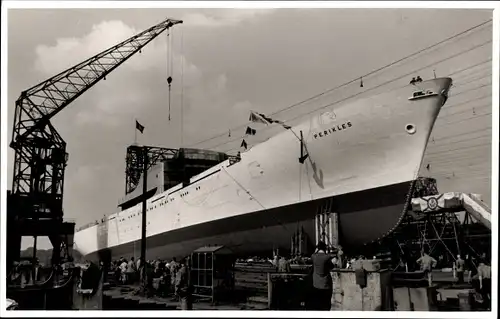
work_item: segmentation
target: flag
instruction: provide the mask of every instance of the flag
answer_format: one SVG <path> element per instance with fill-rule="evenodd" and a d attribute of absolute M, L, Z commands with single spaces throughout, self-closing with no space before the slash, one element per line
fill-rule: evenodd
<path fill-rule="evenodd" d="M 251 112 L 249 120 L 249 121 L 253 122 L 262 123 L 267 125 L 272 123 L 273 122 L 272 120 L 267 118 L 262 114 L 252 111 Z"/>
<path fill-rule="evenodd" d="M 247 144 L 245 140 L 243 139 L 242 143 L 241 143 L 240 147 L 244 147 L 246 151 L 247 147 Z"/>
<path fill-rule="evenodd" d="M 285 129 L 291 129 L 291 126 L 286 125 L 284 122 L 277 120 L 272 120 L 274 119 L 268 117 L 261 113 L 256 113 L 258 112 L 251 111 L 250 118 L 248 119 L 252 122 L 256 122 L 261 123 L 268 125 L 273 123 L 277 123 L 282 125 Z"/>
<path fill-rule="evenodd" d="M 247 127 L 246 132 L 245 134 L 248 135 L 254 135 L 256 134 L 256 130 L 249 127 Z"/>
<path fill-rule="evenodd" d="M 136 129 L 140 131 L 140 132 L 142 135 L 145 127 L 142 125 L 136 120 Z"/>

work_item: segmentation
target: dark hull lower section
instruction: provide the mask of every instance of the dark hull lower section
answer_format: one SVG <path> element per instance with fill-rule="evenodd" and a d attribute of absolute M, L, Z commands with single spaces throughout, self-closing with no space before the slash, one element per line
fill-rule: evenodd
<path fill-rule="evenodd" d="M 339 212 L 340 243 L 344 249 L 354 249 L 382 238 L 389 234 L 400 222 L 407 210 L 412 191 L 412 181 L 398 184 L 337 196 L 330 199 L 315 200 L 214 221 L 160 234 L 147 238 L 147 259 L 179 257 L 186 256 L 196 249 L 206 245 L 223 245 L 232 249 L 236 254 L 245 255 L 270 255 L 273 250 L 279 248 L 281 252 L 290 250 L 292 236 L 300 227 L 304 231 L 309 253 L 315 246 L 315 217 L 319 210 L 324 207 L 327 201 L 331 200 L 331 211 Z M 90 254 L 87 258 L 93 260 L 97 259 L 106 260 L 122 257 L 140 256 L 140 240 Z"/>

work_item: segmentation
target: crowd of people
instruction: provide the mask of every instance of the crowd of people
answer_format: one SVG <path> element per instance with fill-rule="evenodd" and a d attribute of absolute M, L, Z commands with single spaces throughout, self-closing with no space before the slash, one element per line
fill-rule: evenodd
<path fill-rule="evenodd" d="M 452 265 L 453 276 L 456 280 L 456 283 L 460 285 L 466 282 L 472 285 L 476 293 L 476 299 L 481 300 L 489 308 L 491 300 L 491 267 L 487 262 L 486 254 L 484 254 L 478 259 L 471 257 L 473 256 L 466 255 L 464 260 L 459 253 Z M 432 257 L 427 250 L 423 249 L 421 257 L 416 261 L 420 266 L 420 270 L 423 271 L 426 276 L 430 287 L 432 284 L 433 277 L 432 272 L 436 267 L 438 265 L 439 261 Z M 465 281 L 465 276 L 467 273 L 467 278 Z"/>
<path fill-rule="evenodd" d="M 187 268 L 189 262 L 187 257 L 178 262 L 175 257 L 169 262 L 163 259 L 157 258 L 154 260 L 148 260 L 144 264 L 140 258 L 136 261 L 133 256 L 128 260 L 122 256 L 121 258 L 112 262 L 110 268 L 114 275 L 115 282 L 119 282 L 123 285 L 134 285 L 145 281 L 149 291 L 155 290 L 156 294 L 162 297 L 172 296 L 174 301 L 180 301 L 182 309 L 189 308 L 191 303 L 188 292 L 190 288 Z"/>
<path fill-rule="evenodd" d="M 310 265 L 313 285 L 314 303 L 313 310 L 329 310 L 331 306 L 331 295 L 333 287 L 333 281 L 331 275 L 332 269 L 351 269 L 358 270 L 359 261 L 368 259 L 362 255 L 354 257 L 344 255 L 341 246 L 333 251 L 328 250 L 326 244 L 320 241 L 317 246 L 315 253 L 310 257 L 300 256 L 290 257 L 280 256 L 276 253 L 273 258 L 264 258 L 254 257 L 246 259 L 239 259 L 235 262 L 248 263 L 271 263 L 278 273 L 293 273 L 291 265 Z M 188 309 L 190 305 L 190 290 L 188 266 L 189 262 L 187 258 L 178 263 L 174 257 L 170 262 L 158 258 L 154 260 L 150 260 L 145 263 L 146 267 L 147 280 L 151 283 L 154 279 L 158 279 L 157 293 L 162 296 L 173 295 L 176 300 L 184 301 L 183 309 Z M 487 302 L 490 300 L 491 282 L 491 268 L 486 262 L 484 256 L 479 261 L 467 256 L 463 260 L 459 254 L 453 264 L 454 276 L 458 284 L 467 282 L 473 285 L 481 299 Z M 117 260 L 112 263 L 116 281 L 125 284 L 134 284 L 142 281 L 143 271 L 143 266 L 140 260 L 135 261 L 133 257 L 128 260 L 124 258 Z M 432 286 L 432 272 L 439 262 L 426 251 L 422 251 L 421 256 L 416 261 L 427 280 Z"/>

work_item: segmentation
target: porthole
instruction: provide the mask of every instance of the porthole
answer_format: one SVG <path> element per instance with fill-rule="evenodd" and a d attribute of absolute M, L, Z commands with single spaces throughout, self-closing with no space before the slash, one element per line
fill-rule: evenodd
<path fill-rule="evenodd" d="M 411 124 L 407 124 L 405 128 L 408 134 L 414 134 L 416 132 L 416 128 L 415 125 Z"/>

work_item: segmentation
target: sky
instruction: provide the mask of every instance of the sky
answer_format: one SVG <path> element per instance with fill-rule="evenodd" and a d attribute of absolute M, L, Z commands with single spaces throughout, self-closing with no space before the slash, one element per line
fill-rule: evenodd
<path fill-rule="evenodd" d="M 492 18 L 492 10 L 459 9 L 129 9 L 10 9 L 8 13 L 8 129 L 10 142 L 15 101 L 20 92 L 169 17 L 185 21 L 171 30 L 171 64 L 168 68 L 167 34 L 163 34 L 71 104 L 51 121 L 66 142 L 69 159 L 65 177 L 64 200 L 65 217 L 75 219 L 78 227 L 116 211 L 118 200 L 124 195 L 126 147 L 134 142 L 135 118 L 145 127 L 144 134 L 138 134 L 138 143 L 168 147 L 193 146 L 237 153 L 245 128 L 230 129 L 247 123 L 249 111 L 254 110 L 269 114 L 361 76 Z M 436 123 L 424 160 L 420 175 L 436 177 L 439 191 L 472 192 L 482 194 L 486 203 L 491 206 L 491 81 L 491 23 L 470 33 L 369 76 L 363 77 L 365 96 L 403 85 L 408 82 L 414 69 L 425 79 L 433 77 L 433 69 L 439 77 L 452 74 L 455 85 Z M 332 102 L 360 92 L 359 82 L 348 85 L 276 116 L 282 120 L 288 120 Z M 248 139 L 250 145 L 260 142 L 277 132 L 270 129 Z M 168 98 L 167 70 L 172 75 L 171 106 L 171 121 L 168 121 Z M 12 184 L 13 151 L 8 151 L 8 189 Z M 204 143 L 196 143 L 215 135 L 219 136 Z"/>

